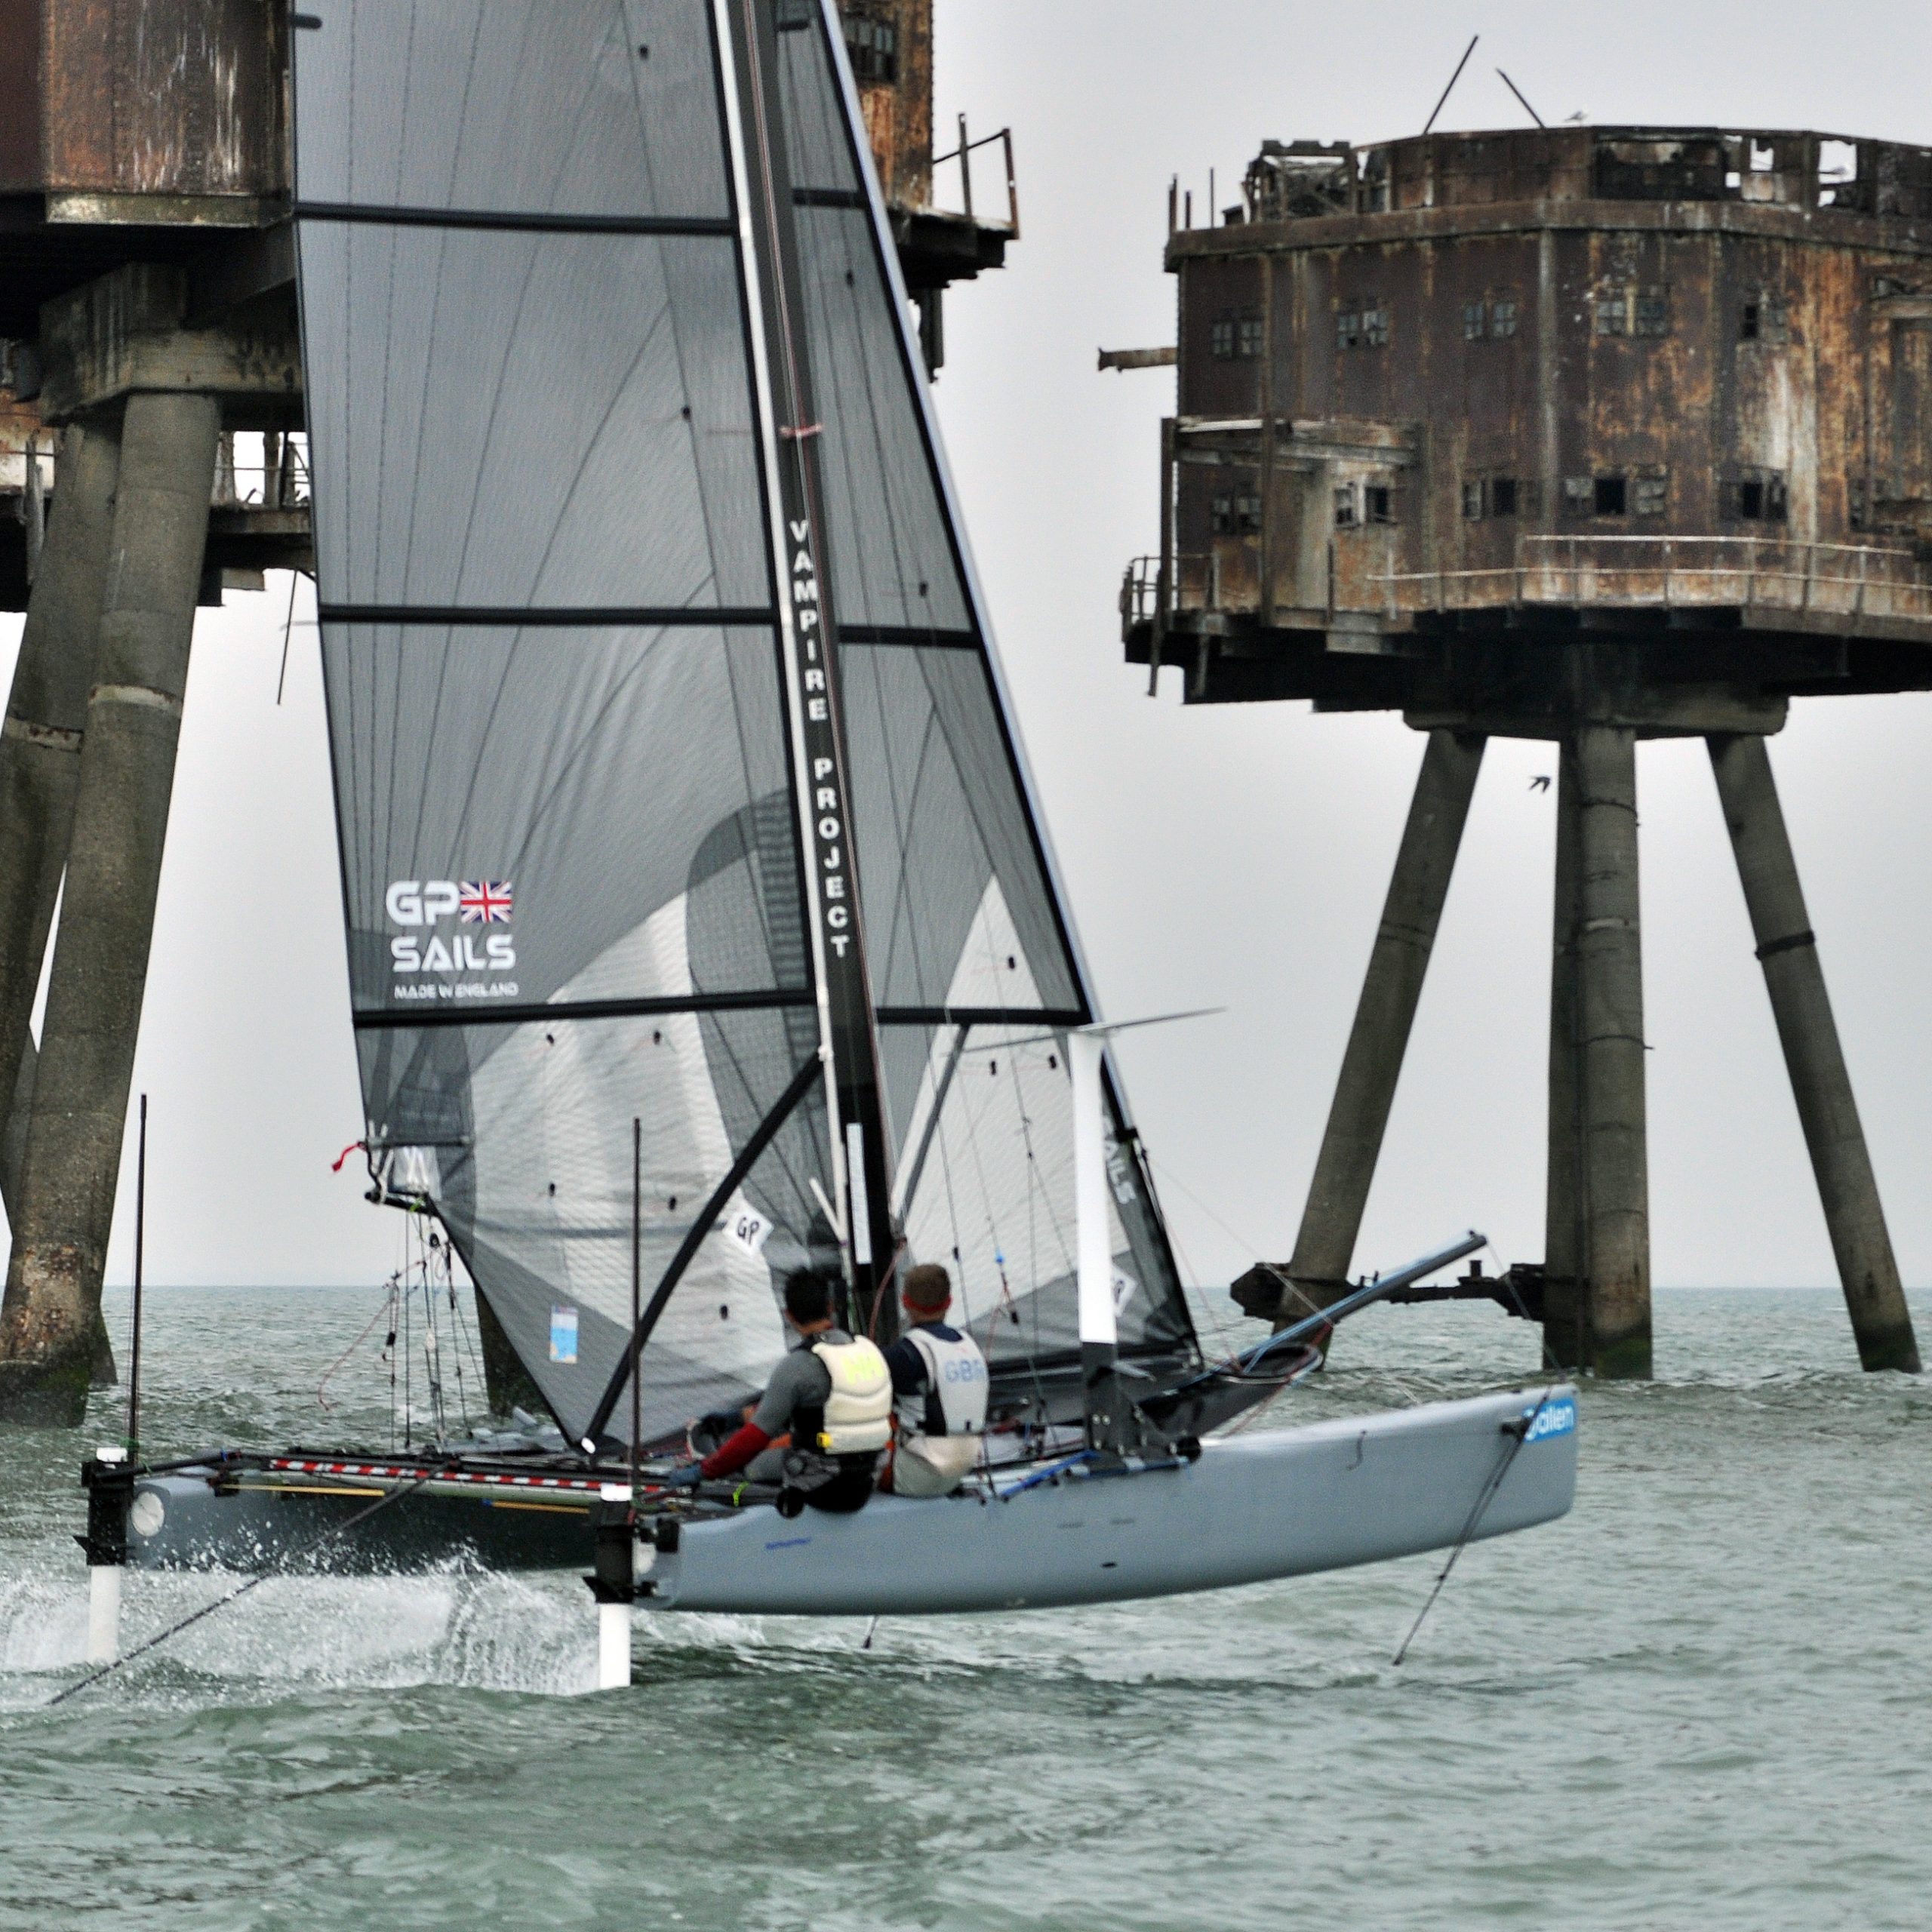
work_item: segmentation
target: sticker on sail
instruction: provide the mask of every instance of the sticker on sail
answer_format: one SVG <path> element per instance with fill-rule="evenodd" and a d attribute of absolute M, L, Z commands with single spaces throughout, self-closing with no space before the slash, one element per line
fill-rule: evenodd
<path fill-rule="evenodd" d="M 1112 1275 L 1112 1294 L 1116 1318 L 1123 1314 L 1140 1285 L 1135 1278 L 1118 1268 L 1115 1268 Z"/>
<path fill-rule="evenodd" d="M 408 929 L 389 940 L 393 998 L 416 1002 L 516 998 L 521 989 L 512 975 L 518 964 L 514 938 L 507 930 L 476 932 L 465 928 L 508 928 L 513 914 L 514 885 L 509 880 L 404 880 L 391 881 L 384 894 L 384 909 L 391 924 Z M 441 931 L 444 922 L 452 919 L 454 930 Z"/>
<path fill-rule="evenodd" d="M 579 1312 L 575 1306 L 554 1305 L 551 1311 L 549 1340 L 549 1359 L 554 1363 L 574 1364 L 578 1359 Z"/>
<path fill-rule="evenodd" d="M 741 1195 L 736 1198 L 719 1224 L 727 1238 L 755 1257 L 760 1254 L 771 1232 L 774 1223 L 754 1208 Z"/>
<path fill-rule="evenodd" d="M 1529 1414 L 1529 1423 L 1524 1439 L 1526 1444 L 1574 1433 L 1577 1425 L 1577 1405 L 1573 1399 L 1549 1401 Z"/>

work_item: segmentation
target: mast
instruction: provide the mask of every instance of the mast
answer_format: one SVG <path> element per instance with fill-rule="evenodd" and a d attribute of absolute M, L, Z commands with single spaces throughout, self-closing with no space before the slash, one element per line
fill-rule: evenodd
<path fill-rule="evenodd" d="M 759 372 L 768 498 L 792 735 L 795 791 L 833 1134 L 832 1160 L 840 1192 L 854 1330 L 888 1341 L 897 1334 L 897 1311 L 888 1289 L 894 1268 L 891 1188 L 873 996 L 866 960 L 839 687 L 838 634 L 829 583 L 820 567 L 824 523 L 816 445 L 821 429 L 814 410 L 790 177 L 777 71 L 777 0 L 718 0 L 731 161 L 743 232 L 753 358 Z"/>

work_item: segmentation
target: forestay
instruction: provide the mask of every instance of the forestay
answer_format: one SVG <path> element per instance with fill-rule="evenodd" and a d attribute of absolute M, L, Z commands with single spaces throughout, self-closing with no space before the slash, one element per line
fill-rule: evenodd
<path fill-rule="evenodd" d="M 648 1297 L 737 1156 L 788 1092 L 801 1097 L 703 1239 L 643 1358 L 645 1438 L 755 1388 L 781 1343 L 774 1285 L 794 1266 L 838 1265 L 838 1178 L 818 1063 L 820 1038 L 764 459 L 773 426 L 755 360 L 717 23 L 701 0 L 320 0 L 295 36 L 297 208 L 319 590 L 353 1001 L 372 1165 L 380 1189 L 435 1211 L 567 1431 L 586 1426 L 623 1355 L 630 1302 L 630 1121 L 643 1121 L 642 1278 Z M 897 1196 L 912 1257 L 953 1262 L 971 1316 L 1003 1361 L 1029 1362 L 1072 1344 L 1071 1145 L 1061 1029 L 1090 1010 L 1035 824 L 961 547 L 829 12 L 786 0 L 778 36 L 805 328 L 823 429 L 825 577 L 841 631 L 843 719 Z M 1129 1139 L 1115 1140 L 1122 1340 L 1128 1350 L 1188 1351 L 1192 1342 L 1150 1190 Z"/>

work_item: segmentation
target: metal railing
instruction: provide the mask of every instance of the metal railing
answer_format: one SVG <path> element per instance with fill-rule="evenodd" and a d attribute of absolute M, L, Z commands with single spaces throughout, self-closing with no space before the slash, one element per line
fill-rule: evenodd
<path fill-rule="evenodd" d="M 249 445 L 260 447 L 260 460 L 238 460 L 235 436 L 226 433 L 221 439 L 210 501 L 214 509 L 295 509 L 308 507 L 312 494 L 306 437 L 253 437 Z M 58 445 L 51 434 L 30 438 L 23 448 L 0 453 L 0 494 L 17 495 L 12 513 L 24 523 L 44 515 L 44 504 L 56 490 Z"/>
<path fill-rule="evenodd" d="M 260 462 L 237 461 L 235 437 L 226 434 L 222 439 L 211 500 L 213 508 L 288 510 L 308 507 L 312 497 L 306 438 L 291 435 L 280 438 L 263 436 Z"/>
<path fill-rule="evenodd" d="M 1221 608 L 1223 598 L 1221 561 L 1219 552 L 1178 553 L 1171 561 L 1171 572 L 1158 556 L 1147 555 L 1133 559 L 1125 571 L 1119 595 L 1119 610 L 1124 628 L 1171 615 L 1177 610 L 1214 610 Z"/>
<path fill-rule="evenodd" d="M 1017 239 L 1020 233 L 1013 144 L 1010 126 L 975 140 L 969 138 L 966 115 L 958 115 L 959 144 L 955 149 L 933 158 L 934 209 L 939 213 L 959 213 L 980 226 L 1003 229 L 1011 238 Z M 1003 151 L 1007 212 L 1004 222 L 984 219 L 976 212 L 971 156 L 978 149 L 998 143 Z M 958 163 L 962 206 L 956 210 L 940 208 L 937 198 L 939 170 L 955 161 Z"/>
<path fill-rule="evenodd" d="M 1424 611 L 1532 605 L 1603 605 L 1666 610 L 1746 607 L 1847 617 L 1932 620 L 1932 583 L 1912 550 L 1870 545 L 1814 543 L 1767 537 L 1525 535 L 1518 539 L 1513 564 L 1485 568 L 1386 574 L 1370 580 L 1381 589 L 1380 611 L 1389 618 Z"/>

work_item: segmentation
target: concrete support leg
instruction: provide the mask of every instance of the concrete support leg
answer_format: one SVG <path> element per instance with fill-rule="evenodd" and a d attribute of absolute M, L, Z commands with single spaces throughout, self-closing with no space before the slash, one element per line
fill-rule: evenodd
<path fill-rule="evenodd" d="M 1918 1371 L 1920 1357 L 1835 1025 L 1764 742 L 1758 736 L 1712 737 L 1708 746 L 1765 980 L 1863 1367 Z"/>
<path fill-rule="evenodd" d="M 17 1212 L 18 1188 L 35 1075 L 35 1051 L 29 1025 L 68 850 L 89 689 L 93 678 L 106 577 L 119 453 L 118 423 L 106 420 L 66 430 L 60 450 L 56 496 L 29 601 L 0 742 L 0 1094 L 12 1097 L 0 1120 L 0 1195 L 11 1223 Z M 112 1386 L 116 1376 L 105 1324 L 95 1321 L 91 1375 L 95 1386 Z"/>
<path fill-rule="evenodd" d="M 93 680 L 108 568 L 118 454 L 118 426 L 69 429 L 62 450 L 56 496 L 39 570 L 32 588 L 0 742 L 0 1094 L 31 1103 L 32 1076 L 22 1062 L 32 1054 L 29 1026 L 69 847 L 89 690 Z M 10 1112 L 0 1140 L 0 1180 L 11 1214 L 18 1178 L 17 1161 L 7 1155 L 24 1146 L 24 1123 Z"/>
<path fill-rule="evenodd" d="M 76 1425 L 85 1415 L 91 1346 L 115 1193 L 216 459 L 220 408 L 209 396 L 142 393 L 127 404 L 98 657 L 88 706 L 66 878 L 0 1325 L 0 1420 Z"/>
<path fill-rule="evenodd" d="M 1586 1364 L 1601 1377 L 1647 1377 L 1652 1367 L 1644 1060 L 1634 733 L 1625 728 L 1586 724 L 1576 734 L 1575 755 L 1579 792 L 1580 915 L 1577 946 L 1578 1035 L 1582 1078 L 1583 1326 Z"/>
<path fill-rule="evenodd" d="M 24 1164 L 25 1149 L 38 1062 L 37 1048 L 29 1030 L 20 1042 L 20 1054 L 11 1110 L 0 1131 L 0 1201 L 11 1227 L 17 1214 L 19 1177 Z M 91 1346 L 91 1386 L 96 1389 L 115 1387 L 118 1383 L 118 1372 L 112 1343 L 103 1316 L 96 1314 Z"/>
<path fill-rule="evenodd" d="M 1346 1281 L 1484 748 L 1484 738 L 1438 730 L 1431 732 L 1349 1038 L 1288 1273 L 1295 1288 L 1283 1293 L 1276 1319 L 1284 1322 L 1333 1300 Z"/>
<path fill-rule="evenodd" d="M 1578 949 L 1581 921 L 1581 817 L 1580 783 L 1574 745 L 1561 747 L 1558 784 L 1549 1065 L 1548 1154 L 1543 1324 L 1546 1346 L 1554 1362 L 1568 1368 L 1584 1364 L 1588 1340 L 1581 1321 L 1583 1194 L 1582 1124 L 1583 1088 L 1578 989 Z"/>

